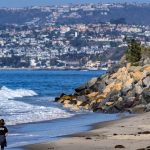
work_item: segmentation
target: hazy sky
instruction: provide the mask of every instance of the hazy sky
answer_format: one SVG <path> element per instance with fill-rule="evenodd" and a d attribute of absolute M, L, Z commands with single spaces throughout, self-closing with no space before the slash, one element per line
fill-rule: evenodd
<path fill-rule="evenodd" d="M 30 6 L 39 5 L 37 6 L 42 5 L 58 5 L 58 4 L 60 5 L 70 3 L 91 3 L 106 2 L 110 2 L 108 3 L 113 2 L 146 2 L 150 3 L 150 0 L 0 0 L 0 7 L 21 7 Z"/>

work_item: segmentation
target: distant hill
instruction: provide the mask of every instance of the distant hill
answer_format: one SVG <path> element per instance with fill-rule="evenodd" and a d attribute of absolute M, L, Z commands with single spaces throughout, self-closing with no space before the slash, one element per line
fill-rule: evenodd
<path fill-rule="evenodd" d="M 41 21 L 50 13 L 40 11 L 39 9 L 27 9 L 15 10 L 11 10 L 7 9 L 9 10 L 0 9 L 0 23 L 1 25 L 6 24 L 24 24 L 28 22 L 32 21 L 36 18 L 38 17 Z"/>
<path fill-rule="evenodd" d="M 56 10 L 56 8 L 49 11 L 45 10 L 44 12 L 43 10 L 39 8 L 34 8 L 16 9 L 0 9 L 0 24 L 24 24 L 28 22 L 35 21 L 38 17 L 38 20 L 36 20 L 36 23 L 41 24 L 50 23 L 52 18 L 51 18 L 54 11 L 60 15 L 56 15 L 55 22 L 55 23 L 60 24 L 66 24 L 87 23 L 98 23 L 109 22 L 118 24 L 123 23 L 139 25 L 149 25 L 150 23 L 149 15 L 150 13 L 150 4 L 137 5 L 122 4 L 121 7 L 117 7 L 117 5 L 109 7 L 106 9 L 100 8 L 96 8 L 96 5 L 92 5 L 94 9 L 90 10 L 91 9 L 87 10 L 80 8 L 76 10 L 72 10 L 66 11 L 65 10 L 60 13 L 58 13 L 59 9 L 59 6 Z M 71 12 L 73 15 L 74 13 L 78 16 L 70 16 Z M 76 4 L 75 7 L 79 7 Z"/>
<path fill-rule="evenodd" d="M 133 5 L 123 5 L 123 8 L 110 8 L 110 9 L 106 11 L 102 10 L 97 10 L 91 11 L 93 13 L 90 13 L 90 11 L 85 11 L 81 10 L 79 12 L 79 16 L 80 14 L 81 18 L 76 18 L 78 19 L 72 18 L 68 18 L 68 19 L 61 17 L 58 19 L 58 23 L 61 24 L 79 23 L 77 22 L 86 23 L 92 23 L 109 22 L 117 24 L 127 24 L 144 25 L 149 25 L 150 23 L 149 15 L 150 13 L 150 5 L 139 6 Z M 69 13 L 65 15 L 69 15 Z"/>

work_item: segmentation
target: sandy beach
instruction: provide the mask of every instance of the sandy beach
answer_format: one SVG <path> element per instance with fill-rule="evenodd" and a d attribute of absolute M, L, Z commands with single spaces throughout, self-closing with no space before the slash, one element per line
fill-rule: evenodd
<path fill-rule="evenodd" d="M 66 137 L 60 140 L 53 142 L 44 143 L 32 145 L 29 145 L 24 148 L 27 150 L 46 150 L 50 149 L 59 150 L 78 150 L 76 149 L 85 150 L 113 150 L 117 149 L 136 150 L 150 150 L 150 113 L 143 113 L 145 114 L 140 114 L 133 117 L 118 120 L 114 121 L 105 122 L 94 125 L 92 130 L 87 132 L 74 135 L 70 137 Z"/>

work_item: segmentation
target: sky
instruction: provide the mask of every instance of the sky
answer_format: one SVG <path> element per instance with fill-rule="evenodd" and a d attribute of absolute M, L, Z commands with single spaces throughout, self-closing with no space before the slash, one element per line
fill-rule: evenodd
<path fill-rule="evenodd" d="M 74 4 L 79 3 L 100 3 L 98 2 L 102 3 L 101 2 L 105 3 L 110 2 L 108 3 L 119 2 L 140 2 L 145 3 L 143 2 L 150 3 L 150 0 L 0 0 L 0 7 L 20 7 L 33 6 L 37 5 L 35 6 L 53 5 L 62 5 L 70 3 L 76 3 Z"/>

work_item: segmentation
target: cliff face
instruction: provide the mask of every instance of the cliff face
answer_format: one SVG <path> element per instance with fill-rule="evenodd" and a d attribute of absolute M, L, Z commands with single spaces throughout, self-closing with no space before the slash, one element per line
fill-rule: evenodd
<path fill-rule="evenodd" d="M 56 98 L 55 101 L 62 103 L 65 107 L 77 110 L 77 109 L 81 109 L 92 110 L 98 112 L 113 113 L 124 112 L 126 111 L 134 113 L 135 112 L 143 112 L 150 111 L 150 64 L 137 66 L 133 66 L 129 63 L 124 66 L 121 67 L 115 71 L 115 69 L 109 73 L 103 76 L 96 78 L 91 79 L 91 80 L 84 85 L 76 89 L 75 90 L 74 94 L 70 95 L 67 95 L 63 94 L 59 97 Z"/>

